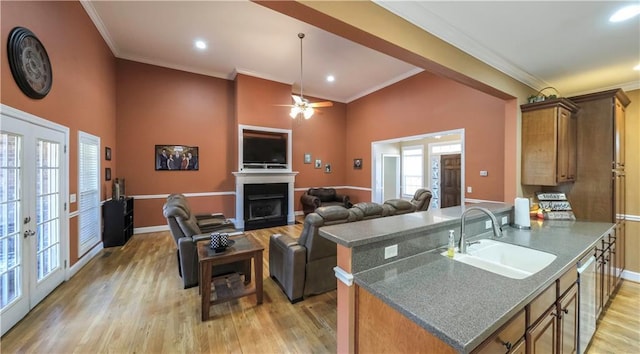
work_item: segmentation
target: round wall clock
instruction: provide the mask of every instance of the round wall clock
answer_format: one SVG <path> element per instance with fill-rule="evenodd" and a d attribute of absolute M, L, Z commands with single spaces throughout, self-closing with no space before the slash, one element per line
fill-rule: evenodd
<path fill-rule="evenodd" d="M 16 27 L 10 33 L 7 46 L 10 68 L 14 78 L 17 84 L 24 93 L 28 96 L 35 99 L 40 99 L 46 96 L 50 91 L 52 84 L 52 70 L 48 55 L 43 45 L 31 31 L 22 27 Z"/>

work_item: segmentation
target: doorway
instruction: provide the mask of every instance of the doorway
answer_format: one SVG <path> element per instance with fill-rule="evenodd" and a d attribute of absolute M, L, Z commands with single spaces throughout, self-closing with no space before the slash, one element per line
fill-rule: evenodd
<path fill-rule="evenodd" d="M 1 330 L 3 335 L 55 288 L 64 281 L 68 246 L 68 218 L 65 210 L 68 180 L 68 165 L 65 150 L 69 129 L 2 105 L 0 139 L 0 183 L 2 187 L 0 203 L 0 313 L 2 317 Z"/>
<path fill-rule="evenodd" d="M 372 181 L 371 200 L 377 203 L 382 203 L 388 199 L 384 186 L 385 156 L 397 156 L 400 171 L 402 162 L 399 157 L 403 146 L 409 146 L 422 145 L 427 153 L 423 153 L 423 187 L 430 190 L 433 194 L 430 208 L 441 208 L 440 198 L 441 200 L 440 156 L 447 154 L 459 154 L 459 170 L 456 183 L 458 195 L 456 199 L 459 205 L 465 204 L 464 183 L 465 170 L 464 166 L 465 154 L 464 145 L 465 133 L 464 129 L 455 129 L 455 130 L 417 135 L 372 142 L 371 146 L 372 156 L 372 166 L 371 177 Z M 432 146 L 443 146 L 435 154 L 432 150 Z M 457 147 L 457 151 L 449 151 L 453 146 Z M 403 187 L 400 183 L 399 189 L 401 192 Z M 402 174 L 399 178 L 402 184 Z"/>
<path fill-rule="evenodd" d="M 400 198 L 401 193 L 400 180 L 400 155 L 382 154 L 382 192 L 383 200 L 387 200 L 391 199 Z"/>
<path fill-rule="evenodd" d="M 453 154 L 451 155 L 441 155 L 440 159 L 441 173 L 441 208 L 456 206 L 460 205 L 461 201 L 461 186 L 460 182 L 461 176 L 461 154 Z"/>

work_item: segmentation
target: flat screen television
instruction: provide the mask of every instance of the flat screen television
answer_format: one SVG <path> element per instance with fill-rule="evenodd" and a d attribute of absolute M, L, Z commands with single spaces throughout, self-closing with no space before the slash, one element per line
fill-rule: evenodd
<path fill-rule="evenodd" d="M 264 164 L 287 165 L 287 138 L 286 134 L 262 132 L 246 131 L 243 134 L 243 164 Z"/>

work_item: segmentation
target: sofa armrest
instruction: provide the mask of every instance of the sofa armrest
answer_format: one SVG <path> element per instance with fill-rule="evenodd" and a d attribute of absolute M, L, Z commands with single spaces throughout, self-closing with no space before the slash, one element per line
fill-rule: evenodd
<path fill-rule="evenodd" d="M 321 203 L 320 199 L 316 196 L 310 195 L 305 193 L 301 196 L 300 200 L 303 205 L 311 206 L 315 208 L 320 207 Z"/>
<path fill-rule="evenodd" d="M 198 235 L 194 235 L 190 238 L 186 237 L 182 239 L 191 239 L 191 242 L 196 243 L 199 241 L 206 240 L 210 240 L 211 238 L 210 234 L 196 234 Z"/>
<path fill-rule="evenodd" d="M 213 213 L 211 214 L 201 214 L 195 215 L 195 216 L 198 221 L 200 220 L 213 219 L 217 219 L 223 221 L 226 219 L 223 213 Z"/>
<path fill-rule="evenodd" d="M 276 280 L 291 302 L 295 302 L 301 300 L 303 296 L 305 276 L 306 258 L 306 248 L 298 244 L 298 240 L 287 235 L 275 234 L 270 236 L 269 249 L 269 268 L 270 276 Z"/>
<path fill-rule="evenodd" d="M 353 205 L 352 204 L 350 201 L 350 197 L 347 195 L 336 194 L 335 199 L 336 201 L 340 201 L 343 205 L 345 208 L 349 208 Z"/>

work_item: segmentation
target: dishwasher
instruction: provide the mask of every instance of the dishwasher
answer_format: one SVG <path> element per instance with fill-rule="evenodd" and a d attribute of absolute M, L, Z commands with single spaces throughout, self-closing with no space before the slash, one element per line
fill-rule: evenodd
<path fill-rule="evenodd" d="M 578 279 L 579 293 L 578 297 L 579 301 L 579 318 L 578 329 L 579 333 L 578 346 L 578 352 L 582 354 L 584 353 L 596 329 L 596 281 L 595 276 L 596 260 L 593 252 L 589 252 L 589 254 L 581 259 L 578 263 Z"/>

